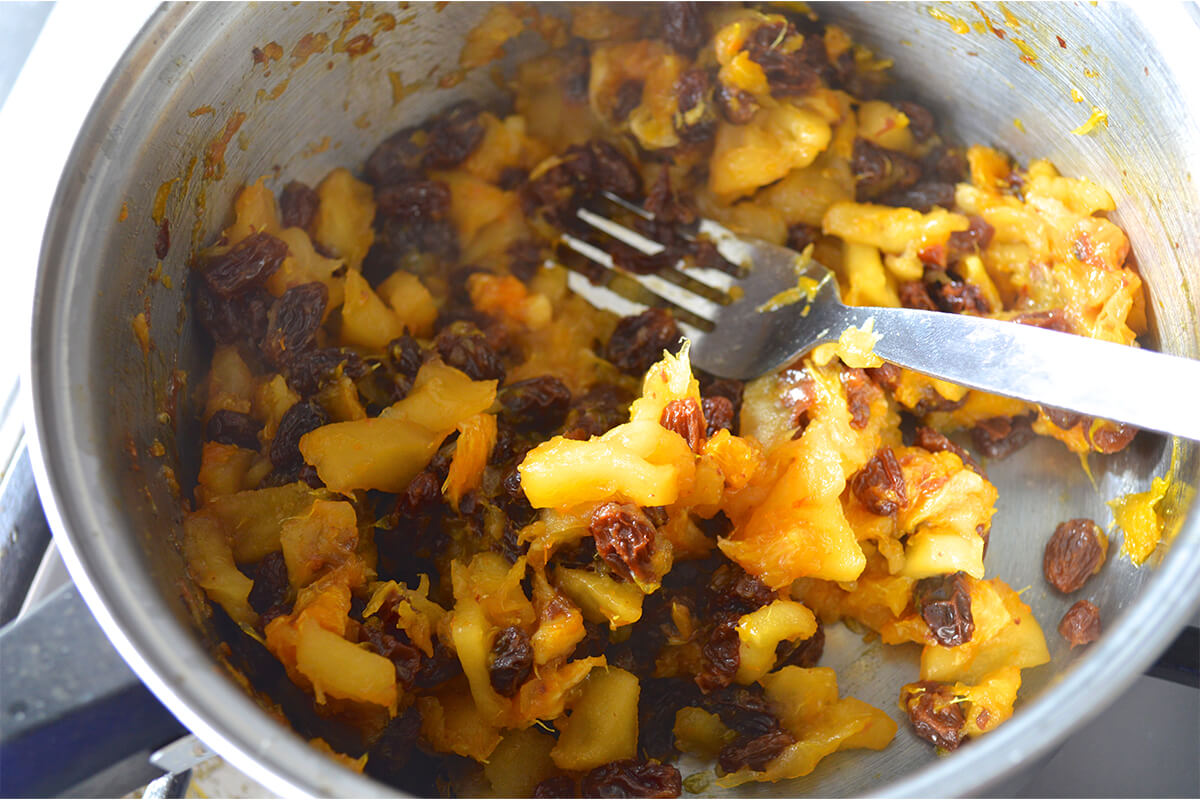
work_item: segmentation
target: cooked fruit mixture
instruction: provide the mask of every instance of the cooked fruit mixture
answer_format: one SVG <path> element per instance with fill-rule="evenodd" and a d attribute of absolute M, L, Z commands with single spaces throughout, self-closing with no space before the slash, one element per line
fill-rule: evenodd
<path fill-rule="evenodd" d="M 953 147 L 880 59 L 807 13 L 668 3 L 629 17 L 589 4 L 564 21 L 524 7 L 495 6 L 470 37 L 461 61 L 474 67 L 502 55 L 504 40 L 532 29 L 550 43 L 548 54 L 518 66 L 507 94 L 488 106 L 467 102 L 384 140 L 361 167 L 331 171 L 318 185 L 246 186 L 236 200 L 233 223 L 196 263 L 194 314 L 215 345 L 203 401 L 204 448 L 182 538 L 190 570 L 211 601 L 229 663 L 303 734 L 356 768 L 411 790 L 546 796 L 671 796 L 715 782 L 725 787 L 804 776 L 837 749 L 887 747 L 905 713 L 915 734 L 947 751 L 1010 717 L 1023 672 L 1049 660 L 1042 630 L 1016 592 L 984 568 L 996 492 L 982 465 L 1043 434 L 1079 453 L 1118 451 L 1135 433 L 1124 426 L 968 390 L 894 367 L 852 368 L 825 351 L 743 385 L 693 370 L 677 319 L 665 308 L 619 319 L 567 291 L 565 265 L 585 270 L 555 246 L 578 208 L 616 193 L 655 215 L 628 220 L 668 248 L 656 258 L 609 245 L 619 267 L 645 273 L 685 264 L 730 269 L 711 243 L 688 234 L 702 217 L 812 254 L 835 271 L 848 302 L 989 316 L 1129 344 L 1145 325 L 1139 280 L 1106 190 L 1038 160 L 1022 168 L 994 149 Z M 845 621 L 887 643 L 923 645 L 913 684 L 895 687 L 900 708 L 879 709 L 841 693 L 833 670 L 820 666 L 825 628 Z M 1067 593 L 1102 565 L 1108 540 L 1089 519 L 1063 524 L 1046 553 L 1046 578 Z M 1090 640 L 1099 622 L 1075 609 L 1062 624 L 1072 644 Z M 684 778 L 671 763 L 681 751 L 711 761 L 712 771 Z M 946 436 L 958 430 L 973 440 L 974 454 Z"/>

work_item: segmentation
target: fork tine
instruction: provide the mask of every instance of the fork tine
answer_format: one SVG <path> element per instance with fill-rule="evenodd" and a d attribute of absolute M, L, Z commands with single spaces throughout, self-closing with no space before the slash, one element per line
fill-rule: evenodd
<path fill-rule="evenodd" d="M 610 311 L 622 317 L 636 315 L 646 310 L 650 306 L 630 299 L 608 287 L 592 283 L 586 276 L 572 270 L 567 271 L 567 285 L 571 291 L 585 298 L 596 307 Z M 677 318 L 677 324 L 693 343 L 698 343 L 706 335 L 706 331 L 697 327 L 684 318 Z"/>
<path fill-rule="evenodd" d="M 639 233 L 592 212 L 585 208 L 579 208 L 576 215 L 583 221 L 597 229 L 604 232 L 647 255 L 652 256 L 657 255 L 665 250 L 665 246 L 651 240 Z"/>
<path fill-rule="evenodd" d="M 703 319 L 711 322 L 716 319 L 721 308 L 720 304 L 684 289 L 656 275 L 637 275 L 621 271 L 623 275 L 636 282 L 658 297 Z M 561 241 L 573 251 L 616 273 L 612 258 L 608 253 L 585 241 L 564 232 L 561 236 Z"/>
<path fill-rule="evenodd" d="M 659 273 L 665 279 L 717 302 L 727 298 L 737 281 L 734 277 L 713 268 L 677 264 Z M 577 209 L 577 217 L 594 228 L 649 256 L 659 255 L 666 247 L 641 234 L 585 208 Z M 624 209 L 636 209 L 644 219 L 654 219 L 647 212 L 613 195 L 605 194 L 607 198 Z"/>

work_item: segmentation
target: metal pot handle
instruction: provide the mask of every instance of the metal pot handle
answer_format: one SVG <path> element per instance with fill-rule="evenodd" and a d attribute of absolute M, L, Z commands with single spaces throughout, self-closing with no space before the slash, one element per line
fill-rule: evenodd
<path fill-rule="evenodd" d="M 121 659 L 101 630 L 74 585 L 65 585 L 20 619 L 0 631 L 0 796 L 54 796 L 128 759 L 131 771 L 115 779 L 129 786 L 137 786 L 162 774 L 150 764 L 149 753 L 187 732 Z"/>

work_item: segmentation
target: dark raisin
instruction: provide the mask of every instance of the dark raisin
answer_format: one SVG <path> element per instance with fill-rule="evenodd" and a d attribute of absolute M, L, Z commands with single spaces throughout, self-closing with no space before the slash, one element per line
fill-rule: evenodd
<path fill-rule="evenodd" d="M 737 564 L 725 563 L 713 571 L 706 586 L 706 595 L 709 611 L 714 614 L 729 613 L 739 617 L 752 612 L 771 602 L 777 594 L 759 579 L 747 573 Z"/>
<path fill-rule="evenodd" d="M 652 758 L 667 760 L 677 755 L 673 730 L 677 710 L 683 707 L 697 704 L 698 691 L 692 682 L 678 678 L 660 678 L 646 677 L 641 682 L 641 697 L 645 699 L 639 703 L 639 723 L 638 732 L 640 751 Z"/>
<path fill-rule="evenodd" d="M 291 181 L 286 185 L 281 193 L 279 202 L 281 218 L 284 229 L 293 227 L 307 229 L 314 218 L 319 205 L 319 196 L 317 192 L 306 184 L 299 181 Z"/>
<path fill-rule="evenodd" d="M 1052 309 L 1044 311 L 1026 312 L 1018 314 L 1012 318 L 1013 322 L 1065 333 L 1074 333 L 1075 328 L 1066 311 L 1062 309 Z"/>
<path fill-rule="evenodd" d="M 968 313 L 985 314 L 990 311 L 990 305 L 977 285 L 952 278 L 946 273 L 935 273 L 935 279 L 925 281 L 930 297 L 939 310 L 949 313 Z"/>
<path fill-rule="evenodd" d="M 957 572 L 950 575 L 930 577 L 918 581 L 914 589 L 914 602 L 922 618 L 928 626 L 935 640 L 943 646 L 952 647 L 961 645 L 971 640 L 974 630 L 970 596 L 965 573 Z"/>
<path fill-rule="evenodd" d="M 769 23 L 760 26 L 751 33 L 746 42 L 745 49 L 750 58 L 762 67 L 773 95 L 778 96 L 807 94 L 819 85 L 823 67 L 828 67 L 828 60 L 822 37 L 806 37 L 800 48 L 786 52 L 780 45 L 787 36 L 796 33 L 789 24 Z"/>
<path fill-rule="evenodd" d="M 614 265 L 618 268 L 635 274 L 644 275 L 656 274 L 675 265 L 681 258 L 680 253 L 673 248 L 668 247 L 656 254 L 650 255 L 620 242 L 611 242 L 607 248 L 613 259 Z"/>
<path fill-rule="evenodd" d="M 710 140 L 715 135 L 717 119 L 716 110 L 713 101 L 713 78 L 708 70 L 693 68 L 686 71 L 677 79 L 674 89 L 677 100 L 677 112 L 674 119 L 674 127 L 681 140 L 686 143 L 698 143 Z"/>
<path fill-rule="evenodd" d="M 663 37 L 670 46 L 679 52 L 691 55 L 702 45 L 706 37 L 704 23 L 696 2 L 666 2 L 662 6 Z"/>
<path fill-rule="evenodd" d="M 888 392 L 895 392 L 901 383 L 903 374 L 902 369 L 893 364 L 886 362 L 879 367 L 866 369 L 867 376 L 878 386 L 882 389 Z"/>
<path fill-rule="evenodd" d="M 387 624 L 378 615 L 368 618 L 360 627 L 360 634 L 375 652 L 393 662 L 396 670 L 397 682 L 406 689 L 411 688 L 419 671 L 422 658 L 420 650 L 411 643 L 406 634 L 400 631 L 392 624 Z"/>
<path fill-rule="evenodd" d="M 255 568 L 252 587 L 248 596 L 249 606 L 260 615 L 260 621 L 263 626 L 276 616 L 288 613 L 286 605 L 289 591 L 289 579 L 285 560 L 282 553 L 277 551 L 269 554 L 262 559 Z"/>
<path fill-rule="evenodd" d="M 427 180 L 413 180 L 381 187 L 375 194 L 378 211 L 382 215 L 394 218 L 408 224 L 419 224 L 444 219 L 448 213 L 450 201 L 450 191 L 447 185 L 441 181 Z"/>
<path fill-rule="evenodd" d="M 847 403 L 851 417 L 850 422 L 851 426 L 857 430 L 863 430 L 870 418 L 872 401 L 881 395 L 880 389 L 870 380 L 863 369 L 854 368 L 845 370 L 841 374 L 841 380 L 846 393 Z"/>
<path fill-rule="evenodd" d="M 1059 524 L 1045 547 L 1043 569 L 1046 580 L 1059 591 L 1065 593 L 1075 592 L 1083 586 L 1086 581 L 1102 567 L 1106 556 L 1107 540 L 1103 532 L 1093 520 L 1085 518 L 1077 518 Z"/>
<path fill-rule="evenodd" d="M 682 779 L 678 770 L 671 765 L 648 761 L 625 759 L 607 764 L 592 770 L 583 777 L 580 784 L 582 797 L 605 798 L 670 798 L 680 796 L 682 789 Z"/>
<path fill-rule="evenodd" d="M 714 95 L 714 100 L 724 119 L 731 124 L 738 125 L 744 125 L 749 123 L 757 111 L 759 106 L 753 95 L 741 89 L 730 87 L 723 83 L 718 83 Z"/>
<path fill-rule="evenodd" d="M 830 81 L 832 87 L 844 90 L 861 101 L 875 99 L 880 93 L 887 78 L 877 70 L 859 70 L 854 54 L 851 50 L 846 50 L 831 64 Z M 815 39 L 819 37 L 808 37 Z"/>
<path fill-rule="evenodd" d="M 938 310 L 925 285 L 922 281 L 908 281 L 900 284 L 898 288 L 898 294 L 901 305 L 907 308 L 932 311 Z"/>
<path fill-rule="evenodd" d="M 1073 411 L 1046 406 L 1040 406 L 1043 412 L 1049 420 L 1056 426 L 1065 431 L 1073 428 L 1086 420 L 1091 421 L 1088 417 Z"/>
<path fill-rule="evenodd" d="M 558 378 L 547 375 L 510 384 L 502 390 L 499 397 L 503 410 L 504 418 L 517 429 L 532 429 L 549 432 L 562 425 L 570 408 L 571 396 L 569 388 Z"/>
<path fill-rule="evenodd" d="M 316 469 L 313 465 L 305 464 L 299 468 L 297 476 L 299 480 L 304 482 L 314 489 L 319 489 L 324 488 L 325 484 L 320 478 Z"/>
<path fill-rule="evenodd" d="M 398 495 L 396 510 L 399 515 L 414 517 L 426 510 L 441 499 L 441 483 L 436 474 L 429 470 L 425 470 L 412 479 L 403 491 Z"/>
<path fill-rule="evenodd" d="M 568 49 L 562 68 L 562 83 L 564 95 L 564 99 L 570 102 L 582 104 L 588 102 L 588 90 L 590 78 L 590 59 L 585 47 L 577 47 Z"/>
<path fill-rule="evenodd" d="M 632 162 L 611 144 L 601 140 L 593 140 L 586 145 L 594 163 L 590 177 L 592 185 L 589 193 L 609 192 L 629 199 L 641 193 L 641 182 L 637 171 Z"/>
<path fill-rule="evenodd" d="M 170 246 L 170 228 L 169 219 L 164 217 L 157 230 L 155 239 L 154 248 L 155 254 L 158 259 L 162 260 L 166 258 L 169 252 Z"/>
<path fill-rule="evenodd" d="M 754 738 L 778 729 L 779 722 L 772 712 L 758 685 L 746 686 L 735 686 L 718 689 L 699 698 L 699 704 L 706 710 L 719 716 L 723 724 L 745 737 Z"/>
<path fill-rule="evenodd" d="M 971 254 L 986 249 L 994 235 L 994 228 L 980 216 L 974 215 L 968 217 L 969 225 L 968 230 L 952 232 L 948 241 L 948 247 L 953 251 L 965 254 Z"/>
<path fill-rule="evenodd" d="M 954 750 L 961 744 L 962 730 L 965 722 L 963 712 L 954 698 L 950 686 L 932 681 L 922 681 L 915 684 L 904 699 L 904 706 L 917 736 L 943 750 Z"/>
<path fill-rule="evenodd" d="M 810 245 L 815 243 L 821 234 L 820 228 L 803 223 L 797 223 L 788 227 L 787 242 L 787 246 L 792 249 L 801 252 Z"/>
<path fill-rule="evenodd" d="M 880 516 L 891 516 L 908 504 L 905 481 L 902 470 L 891 448 L 885 447 L 878 450 L 870 460 L 851 479 L 850 483 L 853 494 L 869 512 Z"/>
<path fill-rule="evenodd" d="M 488 338 L 475 324 L 468 322 L 454 322 L 440 331 L 435 339 L 435 346 L 445 363 L 462 371 L 474 380 L 479 381 L 494 379 L 503 382 L 505 370 L 500 358 L 490 344 Z"/>
<path fill-rule="evenodd" d="M 353 351 L 341 348 L 319 348 L 299 351 L 287 359 L 284 371 L 289 386 L 294 389 L 304 398 L 316 393 L 326 384 L 338 375 L 339 371 L 354 380 L 364 377 L 369 369 L 360 356 Z"/>
<path fill-rule="evenodd" d="M 696 221 L 696 210 L 682 201 L 672 187 L 669 169 L 660 170 L 643 203 L 645 210 L 654 216 L 654 220 L 635 220 L 643 233 L 663 244 L 678 249 L 687 241 L 680 235 L 677 226 L 689 226 Z"/>
<path fill-rule="evenodd" d="M 605 357 L 623 372 L 639 377 L 663 356 L 663 350 L 676 350 L 680 337 L 680 330 L 672 314 L 664 309 L 652 308 L 635 316 L 625 317 L 619 321 L 606 347 Z"/>
<path fill-rule="evenodd" d="M 250 450 L 258 450 L 260 446 L 258 434 L 262 429 L 262 424 L 247 414 L 226 409 L 215 411 L 205 426 L 205 436 L 206 440 L 233 445 Z"/>
<path fill-rule="evenodd" d="M 422 757 L 417 748 L 421 727 L 421 716 L 415 704 L 409 707 L 390 721 L 368 751 L 367 765 L 364 770 L 372 776 L 395 785 L 410 785 L 411 775 L 409 770 L 405 769 L 414 755 Z M 414 796 L 422 796 L 415 792 Z"/>
<path fill-rule="evenodd" d="M 534 242 L 527 240 L 522 240 L 513 244 L 508 251 L 510 258 L 509 268 L 511 273 L 520 280 L 527 283 L 535 276 L 546 260 L 540 247 Z"/>
<path fill-rule="evenodd" d="M 492 688 L 500 695 L 506 697 L 513 697 L 532 672 L 533 662 L 533 651 L 528 635 L 518 627 L 510 626 L 500 631 L 493 644 L 489 656 L 489 675 Z"/>
<path fill-rule="evenodd" d="M 444 645 L 440 639 L 434 638 L 433 655 L 423 658 L 414 682 L 414 686 L 425 689 L 432 688 L 444 683 L 462 673 L 462 665 L 456 653 Z"/>
<path fill-rule="evenodd" d="M 824 625 L 818 620 L 817 631 L 809 638 L 790 642 L 785 640 L 777 646 L 776 655 L 776 668 L 791 665 L 808 668 L 816 667 L 823 653 L 825 642 Z"/>
<path fill-rule="evenodd" d="M 230 298 L 222 298 L 202 283 L 195 283 L 194 288 L 194 306 L 197 318 L 216 343 L 226 345 L 243 341 L 256 348 L 266 333 L 269 308 L 274 300 L 265 289 L 253 288 Z"/>
<path fill-rule="evenodd" d="M 533 798 L 574 798 L 578 796 L 578 790 L 574 779 L 566 775 L 558 775 L 539 782 L 533 792 Z"/>
<path fill-rule="evenodd" d="M 706 422 L 705 437 L 712 438 L 719 430 L 728 430 L 732 432 L 735 420 L 734 415 L 733 403 L 729 398 L 721 396 L 704 397 L 702 401 L 702 409 L 704 418 Z"/>
<path fill-rule="evenodd" d="M 575 438 L 585 438 L 602 434 L 619 424 L 628 421 L 628 411 L 632 396 L 625 388 L 612 383 L 600 383 L 592 386 L 576 400 L 565 424 L 567 431 L 576 435 Z"/>
<path fill-rule="evenodd" d="M 481 109 L 475 101 L 467 100 L 457 104 L 434 120 L 428 131 L 428 143 L 424 161 L 426 166 L 438 168 L 454 167 L 463 162 L 477 147 L 484 137 L 484 128 L 479 119 Z"/>
<path fill-rule="evenodd" d="M 699 403 L 691 397 L 670 401 L 664 408 L 660 418 L 661 426 L 678 434 L 685 440 L 693 451 L 698 453 L 703 446 L 705 439 L 705 418 Z"/>
<path fill-rule="evenodd" d="M 393 185 L 416 177 L 419 173 L 421 160 L 425 150 L 414 142 L 414 129 L 408 128 L 394 134 L 377 146 L 365 163 L 364 172 L 368 181 L 376 186 Z"/>
<path fill-rule="evenodd" d="M 279 423 L 275 436 L 270 445 L 269 457 L 274 468 L 278 470 L 298 469 L 305 464 L 299 448 L 299 441 L 305 434 L 328 423 L 328 418 L 324 410 L 318 405 L 312 402 L 301 401 L 296 403 L 285 412 Z"/>
<path fill-rule="evenodd" d="M 976 448 L 987 458 L 1000 459 L 1004 458 L 1022 447 L 1034 438 L 1030 416 L 1012 418 L 1006 417 L 996 417 L 979 421 L 971 431 L 972 439 Z"/>
<path fill-rule="evenodd" d="M 935 120 L 933 114 L 926 108 L 916 103 L 909 101 L 899 101 L 894 106 L 907 116 L 909 121 L 909 128 L 915 140 L 919 142 L 924 142 L 935 133 Z"/>
<path fill-rule="evenodd" d="M 611 112 L 611 116 L 614 122 L 621 123 L 625 121 L 633 111 L 641 102 L 643 86 L 642 82 L 629 80 L 621 84 L 616 93 Z"/>
<path fill-rule="evenodd" d="M 573 210 L 587 198 L 607 191 L 620 196 L 632 199 L 640 194 L 641 182 L 634 165 L 610 143 L 599 140 L 592 140 L 584 144 L 571 146 L 563 153 L 557 164 L 523 186 L 521 192 L 522 206 L 527 214 L 543 213 L 553 222 L 569 226 L 574 221 Z"/>
<path fill-rule="evenodd" d="M 273 303 L 269 311 L 267 329 L 261 348 L 268 361 L 279 367 L 286 365 L 291 357 L 309 348 L 321 323 L 328 300 L 328 291 L 324 284 L 316 281 L 290 288 Z"/>
<path fill-rule="evenodd" d="M 1098 421 L 1085 427 L 1085 437 L 1096 451 L 1105 454 L 1116 453 L 1129 445 L 1138 432 L 1138 428 L 1122 423 L 1103 421 Z"/>
<path fill-rule="evenodd" d="M 1059 623 L 1058 632 L 1070 645 L 1071 649 L 1079 645 L 1084 645 L 1097 640 L 1101 633 L 1101 622 L 1099 610 L 1094 604 L 1086 600 L 1079 600 L 1069 609 Z"/>
<path fill-rule="evenodd" d="M 914 209 L 926 214 L 934 207 L 950 208 L 954 205 L 955 195 L 955 187 L 953 183 L 934 180 L 923 180 L 904 190 L 891 192 L 877 199 L 879 203 L 897 207 L 906 207 Z"/>
<path fill-rule="evenodd" d="M 966 180 L 969 176 L 969 167 L 964 151 L 960 148 L 942 146 L 934 149 L 922 159 L 922 165 L 926 174 L 931 180 L 947 184 L 953 189 L 953 185 Z"/>
<path fill-rule="evenodd" d="M 217 295 L 228 298 L 249 288 L 259 286 L 277 270 L 289 253 L 287 245 L 279 239 L 264 232 L 251 233 L 224 254 L 210 258 L 202 268 L 202 274 L 208 284 Z"/>
<path fill-rule="evenodd" d="M 776 730 L 751 739 L 741 739 L 726 745 L 721 750 L 718 757 L 718 764 L 725 773 L 732 773 L 744 767 L 754 771 L 764 771 L 768 763 L 777 757 L 788 747 L 796 742 L 796 738 L 784 730 Z"/>
<path fill-rule="evenodd" d="M 649 581 L 653 578 L 651 571 L 651 559 L 654 554 L 656 531 L 654 526 L 638 506 L 608 502 L 598 506 L 592 513 L 589 531 L 595 542 L 597 552 L 613 570 L 617 574 L 625 578 Z"/>
<path fill-rule="evenodd" d="M 411 335 L 405 334 L 389 342 L 385 350 L 388 365 L 396 372 L 411 380 L 415 378 L 424 360 L 424 351 L 420 344 Z"/>
<path fill-rule="evenodd" d="M 698 376 L 701 392 L 704 397 L 725 397 L 731 401 L 735 415 L 740 411 L 744 393 L 744 382 L 735 379 L 715 378 L 702 373 Z"/>
<path fill-rule="evenodd" d="M 983 475 L 983 470 L 971 455 L 963 448 L 953 442 L 944 435 L 931 428 L 919 425 L 915 430 L 915 434 L 913 444 L 932 453 L 948 451 L 958 455 L 963 464 L 977 473 Z"/>
<path fill-rule="evenodd" d="M 852 154 L 851 167 L 856 183 L 856 199 L 861 202 L 874 199 L 892 192 L 902 192 L 910 188 L 920 180 L 922 173 L 919 163 L 901 153 L 880 147 L 863 138 L 857 138 L 854 142 Z"/>
<path fill-rule="evenodd" d="M 492 547 L 507 559 L 510 565 L 515 563 L 523 556 L 527 555 L 529 548 L 529 544 L 519 540 L 516 520 L 511 519 L 511 514 L 509 519 L 505 520 L 504 531 L 498 544 Z"/>
<path fill-rule="evenodd" d="M 364 264 L 365 271 L 373 259 L 380 259 L 383 263 L 370 265 L 373 273 L 381 279 L 392 273 L 401 263 L 398 258 L 409 252 L 428 253 L 448 262 L 456 260 L 459 254 L 458 235 L 451 221 L 447 219 L 422 222 L 418 224 L 411 224 L 399 218 L 385 217 L 377 227 L 378 236 Z"/>
<path fill-rule="evenodd" d="M 708 693 L 728 686 L 732 683 L 740 665 L 740 637 L 737 630 L 739 616 L 735 613 L 722 613 L 717 616 L 701 648 L 703 659 L 703 668 L 695 678 L 695 682 L 702 692 Z"/>

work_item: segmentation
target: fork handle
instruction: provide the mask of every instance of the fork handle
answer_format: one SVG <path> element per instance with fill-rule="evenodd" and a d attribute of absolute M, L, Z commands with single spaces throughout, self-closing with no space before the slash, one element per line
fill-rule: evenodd
<path fill-rule="evenodd" d="M 922 373 L 968 387 L 1200 441 L 1200 361 L 1173 356 L 1021 324 L 964 315 L 908 309 L 847 307 L 848 317 L 859 327 L 873 317 L 879 338 L 874 352 L 885 360 Z"/>

